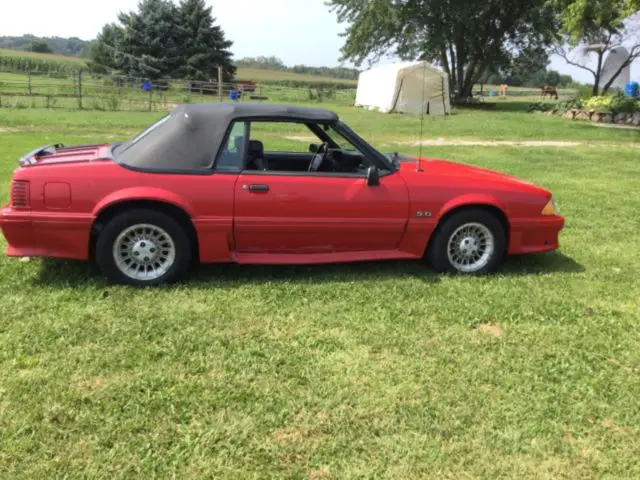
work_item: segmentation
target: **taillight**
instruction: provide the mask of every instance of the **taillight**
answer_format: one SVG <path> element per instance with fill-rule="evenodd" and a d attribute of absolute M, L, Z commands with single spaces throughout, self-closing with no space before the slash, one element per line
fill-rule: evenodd
<path fill-rule="evenodd" d="M 23 180 L 13 180 L 11 184 L 11 191 L 10 195 L 12 207 L 17 208 L 29 208 L 30 202 L 30 198 L 29 194 L 30 186 L 29 181 Z"/>

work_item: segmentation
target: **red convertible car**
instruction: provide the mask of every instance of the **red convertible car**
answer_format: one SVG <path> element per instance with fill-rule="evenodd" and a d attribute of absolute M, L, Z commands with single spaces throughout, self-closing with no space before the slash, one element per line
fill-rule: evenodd
<path fill-rule="evenodd" d="M 0 211 L 0 226 L 8 242 L 7 255 L 95 260 L 111 281 L 139 285 L 153 285 L 177 280 L 185 274 L 190 263 L 236 262 L 240 264 L 304 264 L 393 259 L 426 259 L 439 272 L 482 274 L 496 270 L 505 255 L 542 252 L 558 249 L 558 235 L 565 221 L 556 212 L 551 194 L 541 187 L 492 171 L 452 162 L 380 153 L 342 122 L 334 112 L 318 109 L 261 104 L 222 104 L 182 105 L 129 141 L 110 145 L 44 146 L 24 155 L 11 180 L 11 203 Z M 276 125 L 301 127 L 316 142 L 293 151 L 280 151 L 287 138 L 278 138 Z"/>

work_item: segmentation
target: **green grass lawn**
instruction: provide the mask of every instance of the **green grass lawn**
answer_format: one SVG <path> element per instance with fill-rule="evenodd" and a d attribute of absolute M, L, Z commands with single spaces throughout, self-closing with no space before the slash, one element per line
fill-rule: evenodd
<path fill-rule="evenodd" d="M 417 262 L 393 262 L 303 267 L 203 266 L 183 284 L 154 290 L 107 285 L 93 265 L 68 261 L 0 259 L 0 472 L 1 478 L 164 478 L 640 478 L 640 300 L 638 225 L 639 133 L 604 129 L 504 108 L 497 111 L 462 110 L 447 119 L 426 118 L 424 138 L 512 140 L 574 140 L 581 144 L 570 148 L 494 146 L 478 147 L 443 146 L 423 148 L 424 155 L 454 159 L 511 173 L 552 189 L 567 220 L 558 253 L 509 259 L 499 274 L 482 278 L 439 276 Z M 0 200 L 7 200 L 9 178 L 21 154 L 47 142 L 81 143 L 111 141 L 137 132 L 160 114 L 0 109 Z M 349 124 L 379 146 L 403 145 L 418 139 L 418 119 L 336 107 Z M 395 149 L 416 153 L 419 148 L 407 145 Z"/>

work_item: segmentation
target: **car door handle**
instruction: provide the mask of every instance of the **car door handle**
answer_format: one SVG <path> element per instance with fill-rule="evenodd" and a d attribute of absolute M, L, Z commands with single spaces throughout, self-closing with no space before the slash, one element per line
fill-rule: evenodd
<path fill-rule="evenodd" d="M 269 191 L 269 185 L 265 184 L 251 184 L 249 187 L 250 192 L 265 193 Z"/>

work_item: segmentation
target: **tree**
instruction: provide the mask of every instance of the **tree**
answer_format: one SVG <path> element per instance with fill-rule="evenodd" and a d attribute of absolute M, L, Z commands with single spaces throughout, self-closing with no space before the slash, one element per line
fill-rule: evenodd
<path fill-rule="evenodd" d="M 215 20 L 212 15 L 212 8 L 206 6 L 204 0 L 183 0 L 180 5 L 178 18 L 179 38 L 179 47 L 180 53 L 184 58 L 184 62 L 175 73 L 182 78 L 207 81 L 214 77 L 217 81 L 217 67 L 223 67 L 223 78 L 226 83 L 233 79 L 236 69 L 231 60 L 232 55 L 229 49 L 232 45 L 231 41 L 226 40 L 224 33 L 220 27 L 214 24 Z"/>
<path fill-rule="evenodd" d="M 518 86 L 541 86 L 547 83 L 545 79 L 549 62 L 549 55 L 546 48 L 540 45 L 532 45 L 526 48 L 510 61 L 500 70 L 509 85 Z"/>
<path fill-rule="evenodd" d="M 171 76 L 178 68 L 184 60 L 179 49 L 179 34 L 176 19 L 179 13 L 175 5 L 170 0 L 141 0 L 138 5 L 138 12 L 119 13 L 118 18 L 124 29 L 122 44 L 116 53 L 121 72 L 129 76 L 147 78 L 152 80 Z"/>
<path fill-rule="evenodd" d="M 117 25 L 113 23 L 104 26 L 98 36 L 95 43 L 92 45 L 90 54 L 89 69 L 96 73 L 105 73 L 112 69 L 119 69 L 120 63 L 120 56 L 118 52 L 122 51 L 124 39 L 124 29 Z"/>
<path fill-rule="evenodd" d="M 169 0 L 140 0 L 136 11 L 118 14 L 118 23 L 106 24 L 92 47 L 90 66 L 93 71 L 102 72 L 117 70 L 121 74 L 154 80 L 170 77 L 184 77 L 190 79 L 209 80 L 213 77 L 217 79 L 217 67 L 222 65 L 224 81 L 231 81 L 236 69 L 232 63 L 229 48 L 233 43 L 225 39 L 222 29 L 214 23 L 214 19 L 204 0 L 183 0 L 179 8 Z"/>
<path fill-rule="evenodd" d="M 267 57 L 261 56 L 257 57 L 245 57 L 239 60 L 236 64 L 251 68 L 265 69 L 270 70 L 277 70 L 286 71 L 287 68 L 281 59 L 277 57 L 273 56 Z"/>
<path fill-rule="evenodd" d="M 34 40 L 25 47 L 26 52 L 27 51 L 41 53 L 49 53 L 49 54 L 53 53 L 53 49 L 50 46 L 46 40 Z"/>
<path fill-rule="evenodd" d="M 594 76 L 593 96 L 606 93 L 622 71 L 640 56 L 640 0 L 554 0 L 554 5 L 560 10 L 561 31 L 564 36 L 564 43 L 569 45 L 569 51 L 563 46 L 556 47 L 555 52 L 569 64 L 589 72 Z M 605 84 L 601 86 L 605 56 L 618 47 L 626 47 L 630 53 L 628 58 Z M 595 56 L 595 67 L 586 65 Z"/>
<path fill-rule="evenodd" d="M 88 55 L 88 47 L 91 42 L 85 41 L 75 37 L 68 38 L 58 37 L 37 37 L 30 34 L 26 34 L 18 37 L 6 36 L 0 36 L 0 48 L 17 49 L 23 50 L 30 48 L 30 44 L 36 41 L 47 43 L 50 48 L 55 54 L 69 56 L 81 56 L 85 51 Z"/>
<path fill-rule="evenodd" d="M 449 74 L 452 89 L 458 97 L 465 98 L 470 96 L 474 84 L 486 75 L 490 67 L 507 63 L 521 52 L 535 45 L 548 44 L 554 37 L 555 22 L 552 9 L 546 6 L 546 0 L 515 1 L 511 0 L 486 0 L 482 2 L 470 2 L 466 0 L 405 0 L 401 1 L 375 0 L 328 0 L 329 7 L 337 13 L 339 21 L 350 23 L 345 33 L 346 41 L 342 49 L 343 59 L 353 60 L 357 65 L 368 59 L 378 59 L 386 54 L 396 55 L 403 59 L 422 59 L 439 64 Z"/>

